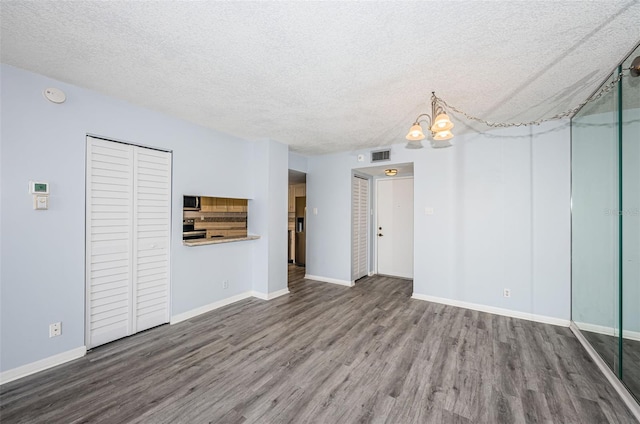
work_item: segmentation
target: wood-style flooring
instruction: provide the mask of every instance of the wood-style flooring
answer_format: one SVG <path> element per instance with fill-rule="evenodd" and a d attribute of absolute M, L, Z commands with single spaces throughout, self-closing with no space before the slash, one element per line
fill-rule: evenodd
<path fill-rule="evenodd" d="M 640 342 L 628 339 L 623 339 L 623 370 L 622 380 L 631 392 L 636 398 L 640 398 Z M 584 336 L 609 367 L 618 375 L 619 369 L 619 341 L 618 337 L 610 336 L 593 332 L 585 331 L 581 331 Z"/>
<path fill-rule="evenodd" d="M 303 269 L 290 266 L 290 294 L 270 301 L 247 299 L 175 325 L 166 325 L 95 349 L 80 359 L 0 387 L 0 419 L 2 423 L 391 423 L 634 423 L 633 417 L 569 329 L 410 299 L 412 282 L 388 277 L 366 277 L 352 288 L 302 279 Z"/>

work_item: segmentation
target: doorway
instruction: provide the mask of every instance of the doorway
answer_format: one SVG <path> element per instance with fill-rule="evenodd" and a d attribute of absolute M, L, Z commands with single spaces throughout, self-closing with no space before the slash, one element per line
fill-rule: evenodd
<path fill-rule="evenodd" d="M 377 273 L 397 277 L 413 279 L 413 239 L 414 235 L 413 228 L 413 177 L 378 179 L 376 183 L 376 213 Z"/>
<path fill-rule="evenodd" d="M 381 165 L 353 169 L 352 178 L 352 217 L 351 221 L 352 235 L 352 282 L 366 275 L 379 274 L 408 279 L 413 279 L 413 249 L 414 227 L 413 205 L 414 201 L 413 176 L 414 164 L 410 162 Z"/>
<path fill-rule="evenodd" d="M 306 215 L 306 173 L 289 169 L 288 188 L 288 242 L 289 284 L 294 280 L 300 280 L 304 277 L 306 260 L 306 228 L 307 224 Z"/>

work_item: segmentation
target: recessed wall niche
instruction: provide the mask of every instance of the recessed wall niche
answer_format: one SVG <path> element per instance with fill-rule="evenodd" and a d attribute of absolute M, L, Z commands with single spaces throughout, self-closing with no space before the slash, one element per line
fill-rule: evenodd
<path fill-rule="evenodd" d="M 247 209 L 248 203 L 247 199 L 226 198 L 201 196 L 184 196 L 183 225 L 183 239 L 185 239 L 184 234 L 191 233 L 198 233 L 202 234 L 202 238 L 208 239 L 221 238 L 238 238 L 247 237 Z"/>

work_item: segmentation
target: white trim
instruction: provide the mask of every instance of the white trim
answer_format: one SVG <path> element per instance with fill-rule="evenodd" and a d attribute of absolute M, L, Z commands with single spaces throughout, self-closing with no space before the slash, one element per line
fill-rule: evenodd
<path fill-rule="evenodd" d="M 352 287 L 356 284 L 355 283 L 354 281 L 350 281 L 331 278 L 306 274 L 305 275 L 304 279 L 307 279 L 317 281 L 330 283 L 345 286 Z"/>
<path fill-rule="evenodd" d="M 615 328 L 601 325 L 578 322 L 574 321 L 575 325 L 581 330 L 615 337 L 619 337 L 619 330 Z M 629 340 L 640 341 L 640 332 L 627 330 L 623 330 L 623 338 Z"/>
<path fill-rule="evenodd" d="M 629 392 L 624 385 L 615 375 L 586 339 L 574 321 L 570 325 L 571 330 L 595 363 L 622 399 L 626 405 L 638 421 L 640 421 L 640 406 L 633 396 Z"/>
<path fill-rule="evenodd" d="M 27 376 L 68 362 L 82 357 L 86 355 L 86 346 L 82 346 L 40 360 L 5 371 L 0 374 L 0 385 L 22 378 Z"/>
<path fill-rule="evenodd" d="M 253 296 L 253 292 L 248 291 L 234 296 L 193 309 L 186 312 L 175 315 L 171 317 L 170 322 L 171 325 L 190 319 L 197 316 L 228 305 L 236 302 Z"/>
<path fill-rule="evenodd" d="M 271 300 L 284 295 L 289 294 L 289 290 L 287 289 L 283 289 L 281 290 L 269 293 L 265 293 L 261 292 L 253 291 L 251 293 L 252 296 L 263 300 Z"/>
<path fill-rule="evenodd" d="M 437 303 L 474 310 L 499 315 L 521 319 L 548 324 L 567 327 L 571 324 L 569 320 L 518 311 L 478 304 L 462 301 L 414 293 L 413 293 L 411 298 L 415 299 Z"/>
<path fill-rule="evenodd" d="M 171 317 L 170 324 L 172 325 L 192 318 L 239 301 L 252 297 L 264 300 L 271 300 L 289 293 L 289 289 L 283 289 L 278 291 L 269 293 L 265 293 L 254 291 L 249 291 L 238 294 L 225 299 L 202 306 L 183 313 L 178 314 Z"/>

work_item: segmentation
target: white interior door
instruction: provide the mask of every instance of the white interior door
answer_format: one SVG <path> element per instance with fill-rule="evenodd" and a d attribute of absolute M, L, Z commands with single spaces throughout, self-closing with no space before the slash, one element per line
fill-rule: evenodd
<path fill-rule="evenodd" d="M 369 181 L 354 175 L 352 178 L 352 280 L 354 281 L 368 274 L 368 227 L 369 205 Z"/>
<path fill-rule="evenodd" d="M 87 149 L 86 201 L 86 343 L 89 348 L 99 345 L 169 321 L 169 266 L 171 157 L 169 153 L 88 137 Z"/>
<path fill-rule="evenodd" d="M 376 209 L 377 224 L 376 228 L 377 248 L 377 272 L 381 274 L 406 278 L 413 278 L 413 178 L 377 179 Z"/>

